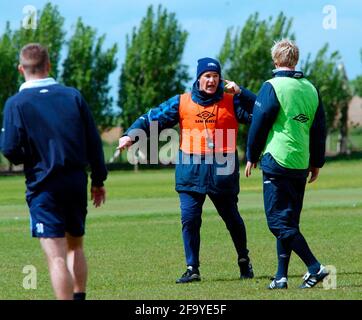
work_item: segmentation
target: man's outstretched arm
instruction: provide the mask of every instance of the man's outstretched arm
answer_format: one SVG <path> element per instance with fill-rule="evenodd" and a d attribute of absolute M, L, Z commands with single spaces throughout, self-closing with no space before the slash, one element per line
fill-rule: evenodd
<path fill-rule="evenodd" d="M 179 113 L 180 95 L 177 95 L 162 103 L 156 107 L 151 109 L 145 114 L 141 116 L 128 128 L 124 134 L 119 140 L 119 145 L 117 148 L 117 150 L 121 151 L 131 146 L 135 139 L 137 135 L 137 131 L 141 130 L 146 133 L 146 137 L 150 137 L 150 128 L 151 122 L 156 122 L 158 127 L 159 132 L 166 128 L 170 128 L 176 125 L 179 121 Z"/>

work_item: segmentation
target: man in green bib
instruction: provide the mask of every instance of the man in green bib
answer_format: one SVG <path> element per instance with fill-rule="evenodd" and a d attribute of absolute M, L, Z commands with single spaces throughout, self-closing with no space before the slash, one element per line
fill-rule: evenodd
<path fill-rule="evenodd" d="M 253 119 L 249 132 L 247 148 L 247 164 L 245 170 L 246 177 L 250 176 L 252 168 L 255 168 L 261 154 L 261 168 L 263 172 L 263 182 L 264 204 L 268 227 L 277 239 L 278 268 L 275 276 L 269 285 L 268 289 L 287 289 L 288 267 L 292 250 L 300 257 L 309 270 L 304 276 L 300 288 L 311 288 L 324 279 L 328 274 L 326 268 L 315 258 L 299 228 L 300 214 L 302 210 L 305 186 L 310 171 L 309 183 L 317 179 L 320 168 L 325 164 L 325 146 L 326 134 L 325 117 L 321 99 L 317 90 L 304 76 L 302 72 L 294 70 L 299 58 L 299 48 L 291 41 L 285 39 L 275 43 L 271 51 L 272 58 L 276 68 L 273 72 L 273 78 L 264 83 L 259 93 L 253 109 Z"/>

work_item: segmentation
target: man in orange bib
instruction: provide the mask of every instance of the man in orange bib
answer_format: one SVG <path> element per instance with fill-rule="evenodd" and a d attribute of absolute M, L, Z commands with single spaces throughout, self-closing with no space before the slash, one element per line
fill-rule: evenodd
<path fill-rule="evenodd" d="M 203 58 L 198 60 L 197 77 L 191 92 L 175 96 L 151 110 L 136 120 L 120 139 L 118 149 L 122 150 L 131 146 L 136 137 L 134 129 L 143 130 L 149 137 L 151 122 L 157 121 L 159 131 L 180 124 L 180 147 L 178 160 L 176 166 L 176 190 L 179 194 L 181 211 L 182 232 L 187 266 L 186 272 L 175 283 L 185 283 L 201 280 L 199 269 L 200 232 L 202 208 L 207 194 L 228 228 L 237 253 L 241 279 L 253 278 L 254 274 L 248 253 L 246 232 L 244 223 L 239 213 L 237 204 L 239 189 L 239 165 L 236 144 L 238 127 L 239 123 L 251 123 L 252 110 L 256 96 L 245 88 L 240 88 L 233 82 L 225 80 L 226 84 L 225 89 L 221 76 L 221 67 L 217 60 L 210 58 Z M 224 89 L 232 93 L 224 93 Z"/>

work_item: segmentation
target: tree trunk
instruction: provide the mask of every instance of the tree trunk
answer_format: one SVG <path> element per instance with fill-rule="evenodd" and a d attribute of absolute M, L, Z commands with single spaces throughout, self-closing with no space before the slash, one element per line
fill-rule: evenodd
<path fill-rule="evenodd" d="M 338 154 L 342 154 L 345 155 L 351 153 L 348 149 L 348 103 L 345 103 L 343 107 L 342 105 L 341 111 L 341 115 L 339 127 L 339 135 L 338 144 L 337 148 Z"/>
<path fill-rule="evenodd" d="M 338 67 L 340 71 L 342 78 L 343 84 L 342 88 L 344 92 L 344 99 L 341 101 L 340 108 L 339 131 L 339 136 L 337 150 L 339 154 L 345 155 L 351 153 L 348 149 L 348 116 L 349 102 L 351 98 L 351 93 L 347 76 L 345 70 L 344 65 L 341 63 Z"/>

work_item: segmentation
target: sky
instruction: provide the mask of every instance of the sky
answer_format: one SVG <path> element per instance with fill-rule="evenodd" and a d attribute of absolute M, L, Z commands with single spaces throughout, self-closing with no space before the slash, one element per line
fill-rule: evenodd
<path fill-rule="evenodd" d="M 255 12 L 259 12 L 260 18 L 265 19 L 271 16 L 276 17 L 282 10 L 287 17 L 293 18 L 293 24 L 292 29 L 296 36 L 296 41 L 300 49 L 301 60 L 305 60 L 309 52 L 313 57 L 327 41 L 330 46 L 330 51 L 339 50 L 346 69 L 347 75 L 351 80 L 362 73 L 362 65 L 360 55 L 362 47 L 362 0 L 248 0 L 166 0 L 162 1 L 146 0 L 56 0 L 51 2 L 57 5 L 61 14 L 65 19 L 66 40 L 73 34 L 76 19 L 80 16 L 86 24 L 96 28 L 99 36 L 106 33 L 106 41 L 105 46 L 109 47 L 114 43 L 118 43 L 119 51 L 117 56 L 118 64 L 117 70 L 110 76 L 111 93 L 117 101 L 117 92 L 118 82 L 121 66 L 125 58 L 125 43 L 126 35 L 132 32 L 133 27 L 138 27 L 149 5 L 157 7 L 159 3 L 170 12 L 174 12 L 182 28 L 190 33 L 187 42 L 184 52 L 183 63 L 189 66 L 190 75 L 194 77 L 198 59 L 205 56 L 216 57 L 220 51 L 228 27 L 241 28 L 249 16 Z M 23 7 L 30 4 L 40 11 L 48 0 L 0 0 L 0 35 L 4 30 L 6 21 L 10 22 L 13 29 L 18 28 L 24 18 Z"/>

